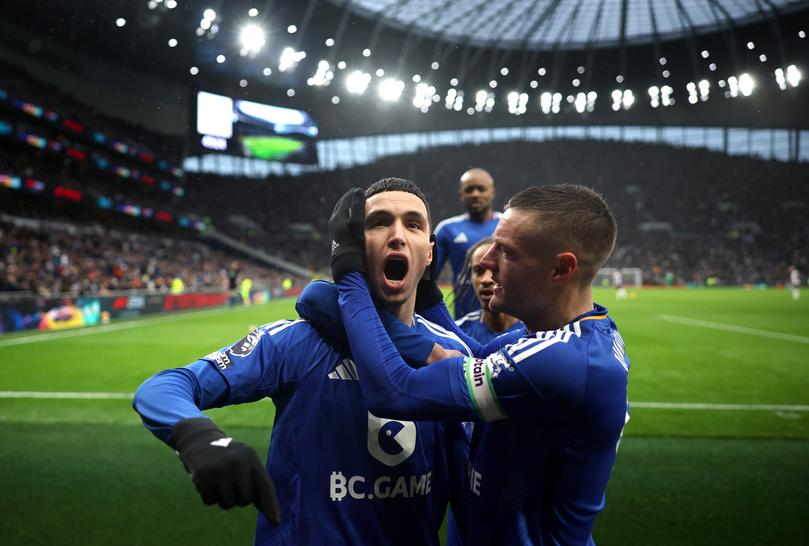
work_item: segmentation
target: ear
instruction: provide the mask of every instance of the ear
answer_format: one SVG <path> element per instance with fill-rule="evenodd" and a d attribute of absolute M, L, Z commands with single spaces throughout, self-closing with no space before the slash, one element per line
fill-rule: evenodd
<path fill-rule="evenodd" d="M 430 235 L 430 239 L 429 252 L 427 258 L 427 266 L 422 277 L 423 280 L 435 280 L 437 274 L 434 270 L 433 264 L 434 260 L 434 254 L 435 242 L 436 238 L 434 233 Z"/>
<path fill-rule="evenodd" d="M 551 279 L 554 284 L 563 284 L 570 281 L 577 269 L 578 263 L 577 257 L 571 252 L 562 252 L 555 257 L 555 265 L 553 270 Z"/>

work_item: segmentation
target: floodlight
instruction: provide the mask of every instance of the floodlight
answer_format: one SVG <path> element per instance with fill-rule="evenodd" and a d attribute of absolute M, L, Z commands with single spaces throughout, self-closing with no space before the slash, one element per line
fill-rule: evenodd
<path fill-rule="evenodd" d="M 404 88 L 404 82 L 393 78 L 388 78 L 379 83 L 378 90 L 379 95 L 383 100 L 392 102 L 397 101 L 400 97 Z"/>
<path fill-rule="evenodd" d="M 242 51 L 251 56 L 259 52 L 265 44 L 265 37 L 264 32 L 258 25 L 252 24 L 248 24 L 240 31 L 240 40 L 242 48 Z"/>
<path fill-rule="evenodd" d="M 752 77 L 748 73 L 744 73 L 739 76 L 739 90 L 743 96 L 750 96 L 752 93 L 755 86 L 755 83 Z"/>
<path fill-rule="evenodd" d="M 352 72 L 346 77 L 345 84 L 348 92 L 361 95 L 366 91 L 371 79 L 371 75 L 361 71 L 357 70 Z"/>
<path fill-rule="evenodd" d="M 789 65 L 786 70 L 786 81 L 793 87 L 797 87 L 799 84 L 802 77 L 801 71 L 794 65 Z"/>
<path fill-rule="evenodd" d="M 117 27 L 121 28 L 122 27 L 126 25 L 126 19 L 122 18 L 118 18 L 115 23 Z"/>

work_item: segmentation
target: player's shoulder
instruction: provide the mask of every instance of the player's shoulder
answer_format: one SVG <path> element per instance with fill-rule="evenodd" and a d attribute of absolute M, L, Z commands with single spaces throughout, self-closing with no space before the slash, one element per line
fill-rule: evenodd
<path fill-rule="evenodd" d="M 519 363 L 533 359 L 542 359 L 552 353 L 554 359 L 559 360 L 568 358 L 577 359 L 584 357 L 590 340 L 593 336 L 600 337 L 606 335 L 611 336 L 613 330 L 617 332 L 612 321 L 608 316 L 606 308 L 597 305 L 594 310 L 582 316 L 558 329 L 527 333 L 514 343 L 506 346 L 504 350 L 510 359 L 515 363 Z"/>
<path fill-rule="evenodd" d="M 462 214 L 446 218 L 438 223 L 434 229 L 434 233 L 438 234 L 441 230 L 453 225 L 458 224 L 465 221 L 469 219 L 468 213 L 462 213 Z"/>
<path fill-rule="evenodd" d="M 415 322 L 417 327 L 420 332 L 446 348 L 452 348 L 465 353 L 471 356 L 472 352 L 463 340 L 454 333 L 433 322 L 426 319 L 420 315 L 415 314 Z"/>
<path fill-rule="evenodd" d="M 455 321 L 456 325 L 462 327 L 463 325 L 471 322 L 480 321 L 481 314 L 481 310 L 476 310 L 467 314 Z"/>

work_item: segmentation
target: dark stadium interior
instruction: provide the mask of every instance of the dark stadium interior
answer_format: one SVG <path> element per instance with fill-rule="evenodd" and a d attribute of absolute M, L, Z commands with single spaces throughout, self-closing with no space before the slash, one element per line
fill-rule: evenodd
<path fill-rule="evenodd" d="M 217 304 L 249 303 L 294 296 L 313 278 L 330 278 L 327 222 L 335 202 L 347 189 L 392 176 L 413 180 L 425 191 L 434 221 L 461 213 L 457 180 L 469 167 L 485 167 L 496 181 L 495 209 L 501 210 L 509 197 L 528 186 L 568 183 L 590 186 L 607 197 L 619 225 L 617 244 L 605 267 L 641 271 L 637 288 L 784 288 L 794 267 L 806 278 L 809 267 L 809 84 L 809 2 L 804 0 L 744 1 L 630 0 L 498 1 L 246 0 L 94 0 L 78 2 L 10 0 L 0 11 L 0 333 L 43 327 L 46 307 L 71 298 L 221 293 Z M 243 156 L 217 152 L 197 129 L 197 93 L 201 91 L 306 113 L 319 130 L 310 141 L 316 162 L 265 161 L 245 150 Z M 266 43 L 253 52 L 240 51 L 239 28 L 253 22 L 266 30 Z M 15 322 L 1 307 L 21 303 L 37 309 Z M 285 47 L 307 54 L 281 70 L 278 59 Z M 378 87 L 397 78 L 401 95 L 379 98 Z M 354 70 L 373 83 L 354 90 L 347 81 Z M 419 82 L 434 86 L 418 105 Z M 313 84 L 322 61 L 327 78 Z"/>

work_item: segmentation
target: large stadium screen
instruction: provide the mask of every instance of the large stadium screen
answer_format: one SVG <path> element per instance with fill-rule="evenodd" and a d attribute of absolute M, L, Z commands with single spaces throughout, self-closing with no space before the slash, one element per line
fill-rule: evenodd
<path fill-rule="evenodd" d="M 196 144 L 206 151 L 265 160 L 309 164 L 317 163 L 316 138 L 318 134 L 318 128 L 313 119 L 304 111 L 237 99 L 222 95 L 199 91 L 196 96 Z"/>

